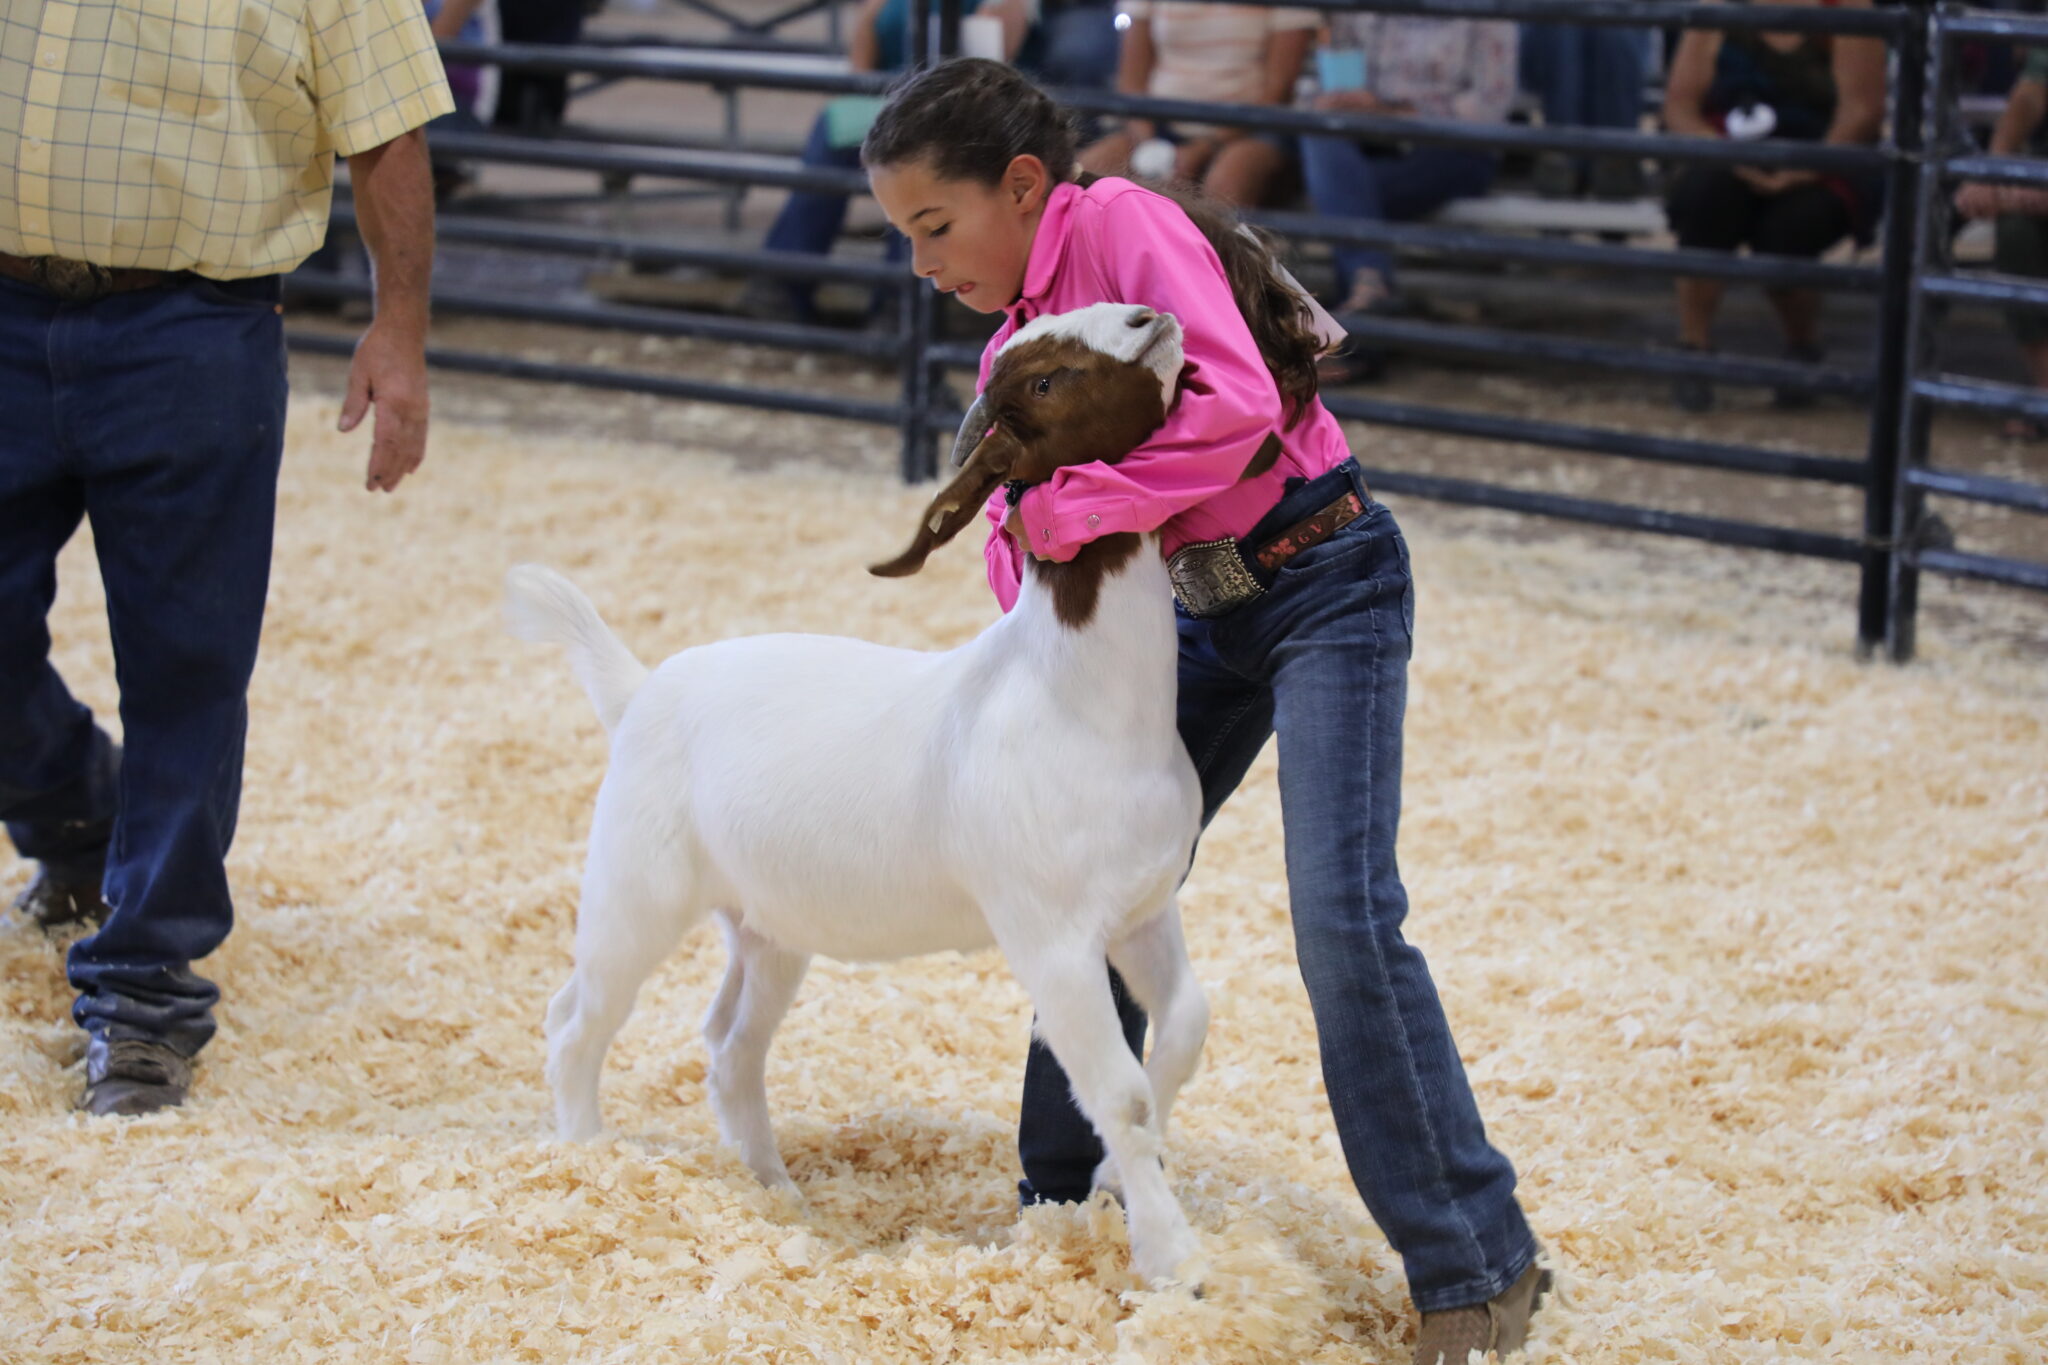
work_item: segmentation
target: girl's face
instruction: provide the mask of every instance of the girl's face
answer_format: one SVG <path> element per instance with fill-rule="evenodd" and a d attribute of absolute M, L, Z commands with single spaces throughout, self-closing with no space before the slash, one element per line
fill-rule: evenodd
<path fill-rule="evenodd" d="M 914 272 L 981 313 L 993 313 L 1010 306 L 1020 295 L 1031 246 L 1051 183 L 1044 164 L 1033 155 L 1015 157 L 994 188 L 969 180 L 939 178 L 925 159 L 869 169 L 872 192 L 891 224 L 910 239 Z"/>

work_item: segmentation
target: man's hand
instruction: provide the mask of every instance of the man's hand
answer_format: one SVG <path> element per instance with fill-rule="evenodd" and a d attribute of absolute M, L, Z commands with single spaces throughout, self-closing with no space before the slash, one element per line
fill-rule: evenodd
<path fill-rule="evenodd" d="M 341 432 L 354 431 L 373 404 L 376 408 L 366 486 L 369 491 L 393 491 L 404 477 L 418 468 L 424 458 L 429 412 L 428 384 L 424 354 L 424 337 L 379 319 L 368 328 L 355 350 L 339 425 Z"/>
<path fill-rule="evenodd" d="M 424 355 L 433 246 L 433 207 L 431 171 L 423 135 L 417 129 L 349 159 L 359 226 L 374 263 L 376 313 L 355 352 L 339 427 L 343 432 L 354 430 L 374 403 L 376 410 L 366 488 L 389 492 L 422 463 L 428 424 L 427 380 Z"/>

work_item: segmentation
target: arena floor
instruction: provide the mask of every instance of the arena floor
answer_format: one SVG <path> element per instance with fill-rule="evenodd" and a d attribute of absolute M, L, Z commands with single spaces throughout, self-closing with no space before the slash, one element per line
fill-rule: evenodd
<path fill-rule="evenodd" d="M 534 557 L 569 570 L 645 657 L 726 635 L 795 627 L 936 647 L 969 637 L 992 614 L 973 547 L 957 546 L 911 582 L 872 580 L 860 567 L 903 541 L 920 499 L 873 469 L 806 462 L 815 424 L 691 408 L 725 435 L 661 449 L 442 419 L 428 468 L 394 499 L 361 492 L 362 438 L 333 436 L 334 401 L 314 393 L 295 406 L 235 875 L 242 922 L 206 969 L 223 984 L 222 1027 L 186 1109 L 135 1121 L 85 1121 L 68 1110 L 81 1082 L 58 949 L 10 920 L 0 936 L 0 1361 L 921 1361 L 1405 1362 L 1410 1329 L 1401 1272 L 1348 1185 L 1319 1085 L 1312 1026 L 1290 951 L 1271 755 L 1210 832 L 1185 899 L 1190 943 L 1217 1015 L 1206 1062 L 1176 1114 L 1171 1171 L 1218 1268 L 1203 1302 L 1134 1292 L 1115 1209 L 1014 1211 L 1012 1133 L 1028 1009 L 996 956 L 815 970 L 772 1055 L 769 1090 L 802 1201 L 766 1194 L 715 1140 L 696 1028 L 723 960 L 707 930 L 655 976 L 607 1071 L 605 1141 L 569 1148 L 550 1139 L 539 1019 L 565 969 L 582 837 L 604 756 L 597 727 L 560 658 L 502 634 L 495 604 L 504 567 Z M 1495 1139 L 1514 1159 L 1562 1288 L 1536 1322 L 1532 1361 L 2042 1361 L 2048 1352 L 2048 680 L 2048 603 L 1931 582 L 1922 662 L 1904 671 L 1852 662 L 1847 571 L 1678 543 L 1528 532 L 1528 523 L 1403 501 L 1420 594 L 1403 850 L 1415 940 L 1428 951 Z M 97 577 L 85 542 L 68 550 L 55 630 L 65 674 L 102 711 L 114 697 Z M 0 890 L 27 877 L 0 853 Z"/>

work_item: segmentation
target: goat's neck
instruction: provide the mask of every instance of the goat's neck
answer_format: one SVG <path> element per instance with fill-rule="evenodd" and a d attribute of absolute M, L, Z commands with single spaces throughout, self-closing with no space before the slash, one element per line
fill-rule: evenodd
<path fill-rule="evenodd" d="M 1113 536 L 1087 545 L 1066 565 L 1027 561 L 1020 597 L 1011 615 L 1023 666 L 1031 669 L 1077 713 L 1128 732 L 1157 729 L 1176 738 L 1175 699 L 1177 692 L 1178 638 L 1171 587 L 1155 536 Z"/>

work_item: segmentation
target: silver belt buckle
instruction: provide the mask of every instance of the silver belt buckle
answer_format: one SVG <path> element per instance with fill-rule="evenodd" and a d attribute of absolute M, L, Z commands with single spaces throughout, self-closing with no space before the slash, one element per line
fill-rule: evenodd
<path fill-rule="evenodd" d="M 1226 538 L 1185 546 L 1168 559 L 1167 570 L 1177 599 L 1189 614 L 1198 618 L 1222 615 L 1261 596 L 1265 589 L 1245 563 L 1235 538 Z"/>

